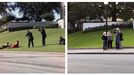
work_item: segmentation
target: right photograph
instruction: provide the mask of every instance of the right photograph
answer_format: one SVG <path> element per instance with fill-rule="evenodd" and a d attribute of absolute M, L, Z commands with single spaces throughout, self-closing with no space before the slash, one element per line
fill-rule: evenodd
<path fill-rule="evenodd" d="M 134 2 L 68 2 L 68 10 L 67 8 L 68 14 L 68 23 L 67 25 L 68 31 L 68 73 L 134 73 L 134 59 L 133 61 L 134 55 Z"/>

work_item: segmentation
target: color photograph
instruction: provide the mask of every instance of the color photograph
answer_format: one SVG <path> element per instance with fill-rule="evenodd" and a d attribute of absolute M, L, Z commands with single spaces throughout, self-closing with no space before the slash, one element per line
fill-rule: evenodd
<path fill-rule="evenodd" d="M 64 2 L 0 2 L 0 73 L 65 73 L 65 33 L 64 14 L 65 9 L 64 6 Z"/>
<path fill-rule="evenodd" d="M 134 39 L 133 41 L 134 33 L 134 2 L 68 2 L 68 25 L 67 23 L 68 29 L 68 73 L 134 73 L 134 65 L 133 67 L 134 59 L 133 61 L 134 53 Z"/>

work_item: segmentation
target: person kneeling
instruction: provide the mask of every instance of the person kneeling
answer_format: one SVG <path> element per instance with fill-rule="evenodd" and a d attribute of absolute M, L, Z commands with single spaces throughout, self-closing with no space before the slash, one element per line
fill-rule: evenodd
<path fill-rule="evenodd" d="M 61 35 L 60 37 L 59 44 L 61 45 L 65 45 L 65 40 Z"/>

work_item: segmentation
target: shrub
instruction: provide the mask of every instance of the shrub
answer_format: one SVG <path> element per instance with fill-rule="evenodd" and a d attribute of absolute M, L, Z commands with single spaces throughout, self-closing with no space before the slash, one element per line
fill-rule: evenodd
<path fill-rule="evenodd" d="M 8 29 L 2 29 L 4 30 L 0 30 L 0 34 L 1 33 L 7 30 Z"/>

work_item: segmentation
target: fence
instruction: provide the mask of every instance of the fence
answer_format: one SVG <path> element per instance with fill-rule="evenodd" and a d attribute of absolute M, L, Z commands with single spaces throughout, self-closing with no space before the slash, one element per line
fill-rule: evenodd
<path fill-rule="evenodd" d="M 106 25 L 106 23 L 104 22 L 92 23 L 93 22 L 89 23 L 83 23 L 83 31 L 85 31 L 85 29 L 90 28 L 102 26 Z M 108 22 L 108 25 L 112 25 L 115 24 L 113 25 L 119 24 L 117 25 L 122 24 L 126 23 L 121 21 L 119 22 Z"/>
<path fill-rule="evenodd" d="M 53 28 L 58 28 L 58 22 L 56 21 L 53 21 L 49 22 L 12 22 L 8 23 L 7 28 L 10 32 L 11 31 L 14 30 L 12 31 L 17 30 L 20 29 L 18 30 L 23 29 L 24 29 L 36 27 L 40 27 Z"/>

